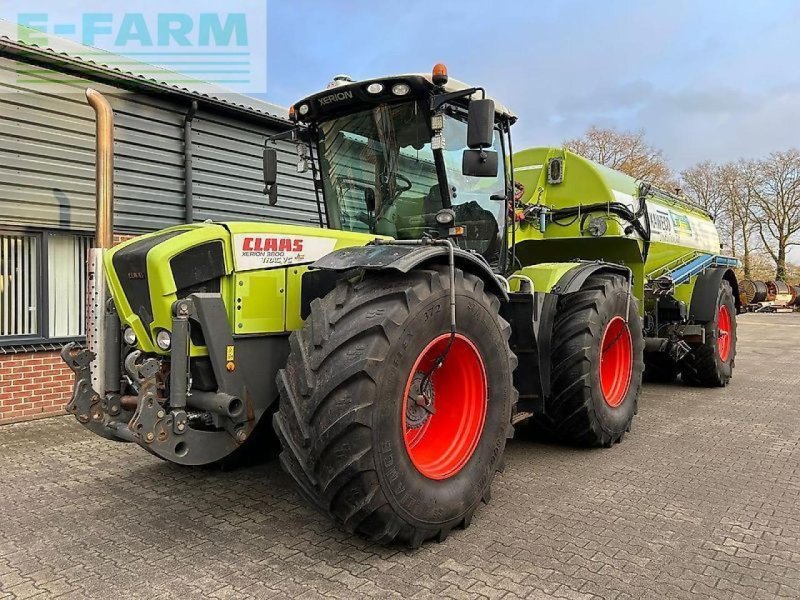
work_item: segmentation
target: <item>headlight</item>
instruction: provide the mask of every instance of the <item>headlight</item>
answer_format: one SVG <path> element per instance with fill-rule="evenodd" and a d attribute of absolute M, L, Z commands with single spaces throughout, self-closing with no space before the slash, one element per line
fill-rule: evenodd
<path fill-rule="evenodd" d="M 372 83 L 366 88 L 368 93 L 373 94 L 378 94 L 382 92 L 384 88 L 383 84 L 379 83 L 375 82 L 377 83 Z"/>
<path fill-rule="evenodd" d="M 171 336 L 169 332 L 165 330 L 160 330 L 156 336 L 156 343 L 159 348 L 166 351 L 170 349 L 171 345 Z"/>
<path fill-rule="evenodd" d="M 453 224 L 455 218 L 455 214 L 453 210 L 449 209 L 442 209 L 436 213 L 435 218 L 436 222 L 441 225 L 446 226 Z"/>
<path fill-rule="evenodd" d="M 392 88 L 392 94 L 399 96 L 404 96 L 410 92 L 410 85 L 403 83 L 397 83 Z"/>
<path fill-rule="evenodd" d="M 135 333 L 131 327 L 127 327 L 123 333 L 123 338 L 125 343 L 130 346 L 135 346 L 137 339 Z"/>
<path fill-rule="evenodd" d="M 304 116 L 305 115 L 309 112 L 309 106 L 306 104 L 302 104 L 298 109 L 299 114 Z"/>

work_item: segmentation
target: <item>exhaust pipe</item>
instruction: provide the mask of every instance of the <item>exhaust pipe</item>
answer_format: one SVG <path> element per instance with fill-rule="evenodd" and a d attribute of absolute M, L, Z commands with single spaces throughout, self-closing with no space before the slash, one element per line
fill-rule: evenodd
<path fill-rule="evenodd" d="M 113 196 L 114 158 L 114 124 L 113 111 L 109 102 L 103 95 L 94 89 L 88 88 L 86 92 L 87 101 L 95 112 L 96 128 L 96 223 L 94 247 L 89 250 L 87 277 L 86 341 L 88 350 L 95 355 L 90 367 L 91 384 L 94 390 L 100 397 L 104 397 L 107 389 L 105 362 L 106 358 L 106 304 L 108 295 L 103 263 L 104 254 L 113 244 Z"/>
<path fill-rule="evenodd" d="M 92 88 L 87 88 L 86 95 L 88 102 L 96 114 L 96 234 L 95 246 L 100 249 L 109 249 L 113 244 L 113 195 L 114 173 L 114 117 L 111 105 L 103 95 Z"/>

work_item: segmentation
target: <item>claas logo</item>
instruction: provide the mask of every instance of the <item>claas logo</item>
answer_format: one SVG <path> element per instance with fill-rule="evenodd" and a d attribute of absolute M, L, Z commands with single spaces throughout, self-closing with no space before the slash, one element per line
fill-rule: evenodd
<path fill-rule="evenodd" d="M 256 237 L 245 237 L 243 244 L 243 251 L 259 251 L 274 252 L 278 251 L 285 252 L 303 252 L 303 240 L 299 238 Z"/>

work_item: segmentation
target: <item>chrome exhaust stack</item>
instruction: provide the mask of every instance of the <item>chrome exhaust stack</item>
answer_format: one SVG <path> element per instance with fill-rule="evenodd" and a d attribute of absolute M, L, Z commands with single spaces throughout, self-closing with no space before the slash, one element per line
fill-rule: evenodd
<path fill-rule="evenodd" d="M 105 253 L 113 244 L 113 195 L 114 173 L 114 117 L 112 107 L 106 98 L 98 91 L 88 88 L 86 92 L 87 101 L 94 110 L 96 117 L 96 217 L 95 244 L 89 251 L 87 272 L 86 337 L 87 348 L 95 357 L 90 367 L 92 389 L 101 397 L 105 395 L 109 382 L 106 381 L 106 315 L 108 296 L 107 284 L 104 272 L 103 261 Z"/>

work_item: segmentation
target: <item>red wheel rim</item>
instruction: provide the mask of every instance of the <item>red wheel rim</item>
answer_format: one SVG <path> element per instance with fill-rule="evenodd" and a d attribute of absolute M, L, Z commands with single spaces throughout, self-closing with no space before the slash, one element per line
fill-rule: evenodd
<path fill-rule="evenodd" d="M 611 407 L 618 407 L 624 400 L 629 389 L 633 367 L 633 347 L 631 333 L 625 320 L 620 316 L 614 316 L 606 326 L 601 343 L 600 370 L 600 384 L 605 402 Z"/>
<path fill-rule="evenodd" d="M 717 340 L 719 356 L 722 361 L 727 361 L 730 355 L 731 347 L 731 334 L 732 322 L 730 312 L 726 304 L 719 307 L 718 320 L 718 338 Z"/>
<path fill-rule="evenodd" d="M 423 349 L 412 368 L 405 387 L 403 410 L 404 441 L 407 452 L 416 469 L 424 476 L 436 480 L 448 479 L 458 473 L 470 459 L 479 441 L 486 417 L 488 389 L 485 365 L 475 345 L 464 336 L 457 334 L 443 364 L 426 377 L 448 343 L 451 334 L 443 334 L 434 339 Z"/>

